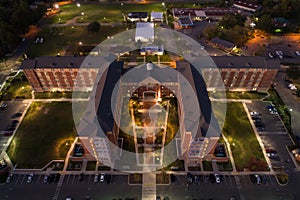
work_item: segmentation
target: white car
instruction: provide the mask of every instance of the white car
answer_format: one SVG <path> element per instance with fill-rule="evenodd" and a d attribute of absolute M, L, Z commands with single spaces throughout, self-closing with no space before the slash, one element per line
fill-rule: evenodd
<path fill-rule="evenodd" d="M 295 54 L 298 56 L 300 56 L 300 52 L 299 51 L 295 51 Z"/>
<path fill-rule="evenodd" d="M 220 184 L 219 183 L 221 182 L 219 174 L 214 174 L 216 183 Z"/>
<path fill-rule="evenodd" d="M 99 180 L 99 174 L 95 174 L 94 178 L 94 182 L 97 183 Z"/>
<path fill-rule="evenodd" d="M 48 179 L 49 175 L 45 175 L 43 181 L 43 183 L 47 183 L 48 181 Z"/>
<path fill-rule="evenodd" d="M 6 183 L 8 183 L 12 181 L 13 175 L 14 174 L 9 174 L 9 175 L 6 180 Z"/>
<path fill-rule="evenodd" d="M 105 173 L 101 173 L 100 178 L 100 182 L 103 183 L 103 181 L 104 183 Z"/>
<path fill-rule="evenodd" d="M 259 175 L 257 173 L 255 176 L 257 183 L 257 184 L 261 184 L 261 179 Z"/>
<path fill-rule="evenodd" d="M 253 111 L 249 113 L 251 114 L 249 115 L 254 116 L 259 116 L 260 114 L 260 113 Z"/>
<path fill-rule="evenodd" d="M 34 175 L 35 174 L 29 174 L 28 178 L 27 179 L 27 183 L 31 183 L 33 179 Z"/>

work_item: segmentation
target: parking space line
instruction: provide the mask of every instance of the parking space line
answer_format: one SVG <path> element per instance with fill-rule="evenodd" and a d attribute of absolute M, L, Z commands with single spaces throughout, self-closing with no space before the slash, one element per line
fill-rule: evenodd
<path fill-rule="evenodd" d="M 24 177 L 22 179 L 20 184 L 23 184 L 24 181 L 27 176 L 28 175 L 24 175 Z"/>
<path fill-rule="evenodd" d="M 17 184 L 19 179 L 20 179 L 21 175 L 14 175 L 17 176 L 13 179 L 15 179 L 14 183 Z"/>
<path fill-rule="evenodd" d="M 272 186 L 274 185 L 274 184 L 270 175 L 269 174 L 268 179 L 269 179 Z"/>
<path fill-rule="evenodd" d="M 72 175 L 67 175 L 66 185 L 67 184 L 69 183 L 70 176 Z"/>
<path fill-rule="evenodd" d="M 38 178 L 36 184 L 39 184 L 40 179 L 42 175 L 38 175 Z"/>

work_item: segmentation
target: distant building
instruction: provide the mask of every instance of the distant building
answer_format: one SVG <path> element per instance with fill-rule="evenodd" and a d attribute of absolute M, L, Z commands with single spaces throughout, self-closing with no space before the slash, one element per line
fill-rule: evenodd
<path fill-rule="evenodd" d="M 235 7 L 246 11 L 255 12 L 261 8 L 261 6 L 257 4 L 248 3 L 246 2 L 238 1 L 234 3 L 233 6 Z"/>
<path fill-rule="evenodd" d="M 130 12 L 129 14 L 128 12 L 127 19 L 128 21 L 135 22 L 147 22 L 148 20 L 148 13 L 146 12 Z"/>
<path fill-rule="evenodd" d="M 181 30 L 182 29 L 192 28 L 194 26 L 193 22 L 190 17 L 180 17 L 178 21 L 177 20 L 178 26 Z"/>
<path fill-rule="evenodd" d="M 137 23 L 136 26 L 135 42 L 139 42 L 138 41 L 145 43 L 150 43 L 154 42 L 154 24 L 150 22 L 139 22 L 141 23 Z"/>
<path fill-rule="evenodd" d="M 221 48 L 227 51 L 232 51 L 235 46 L 235 44 L 229 41 L 218 38 L 220 37 L 217 37 L 213 38 L 209 41 L 207 42 L 211 45 L 216 47 Z"/>
<path fill-rule="evenodd" d="M 142 46 L 140 50 L 140 55 L 144 55 L 142 56 L 149 55 L 163 55 L 164 51 L 164 49 L 163 45 L 159 46 Z"/>
<path fill-rule="evenodd" d="M 155 11 L 151 12 L 151 20 L 150 18 L 151 22 L 163 22 L 164 21 L 163 12 L 153 12 Z"/>
<path fill-rule="evenodd" d="M 190 17 L 192 21 L 202 20 L 209 19 L 216 20 L 220 20 L 225 14 L 232 13 L 239 13 L 240 11 L 236 8 L 223 8 L 209 7 L 207 8 L 174 8 L 172 9 L 173 17 L 178 20 L 179 18 L 186 17 Z"/>
<path fill-rule="evenodd" d="M 274 17 L 273 19 L 272 17 L 272 21 L 275 27 L 278 28 L 284 28 L 288 26 L 289 22 L 289 21 L 284 18 L 280 17 Z"/>

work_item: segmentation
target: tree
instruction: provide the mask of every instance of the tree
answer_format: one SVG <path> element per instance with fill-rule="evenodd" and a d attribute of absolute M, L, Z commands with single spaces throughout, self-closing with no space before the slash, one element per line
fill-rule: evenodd
<path fill-rule="evenodd" d="M 298 66 L 290 66 L 287 70 L 286 72 L 289 78 L 290 77 L 292 79 L 299 79 L 300 77 L 300 70 Z"/>
<path fill-rule="evenodd" d="M 235 14 L 232 13 L 224 15 L 222 19 L 219 22 L 219 26 L 220 26 L 226 29 L 230 29 L 235 27 L 237 25 L 241 26 L 242 27 L 243 27 L 246 19 L 245 17 L 239 14 Z"/>
<path fill-rule="evenodd" d="M 95 22 L 90 23 L 87 28 L 89 32 L 98 32 L 99 31 L 101 26 L 100 27 L 100 23 L 95 21 Z"/>
<path fill-rule="evenodd" d="M 300 88 L 298 88 L 296 92 L 296 94 L 299 98 L 300 96 Z"/>
<path fill-rule="evenodd" d="M 258 28 L 268 32 L 273 32 L 271 31 L 275 28 L 274 27 L 271 16 L 269 15 L 263 15 L 262 17 L 258 19 L 257 26 Z"/>

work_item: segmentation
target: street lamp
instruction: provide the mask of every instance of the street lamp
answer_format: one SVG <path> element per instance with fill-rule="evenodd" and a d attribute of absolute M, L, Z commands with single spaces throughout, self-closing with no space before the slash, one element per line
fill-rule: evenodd
<path fill-rule="evenodd" d="M 82 42 L 77 43 L 80 45 L 82 45 Z"/>
<path fill-rule="evenodd" d="M 54 8 L 57 9 L 59 9 L 59 5 L 58 4 L 54 4 Z"/>
<path fill-rule="evenodd" d="M 84 12 L 81 12 L 82 17 L 84 14 Z"/>
<path fill-rule="evenodd" d="M 78 8 L 81 6 L 80 3 L 78 3 L 76 4 Z"/>

